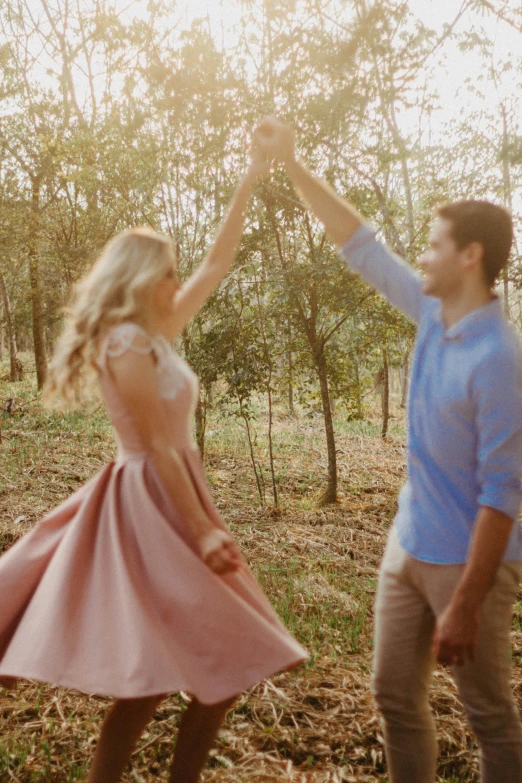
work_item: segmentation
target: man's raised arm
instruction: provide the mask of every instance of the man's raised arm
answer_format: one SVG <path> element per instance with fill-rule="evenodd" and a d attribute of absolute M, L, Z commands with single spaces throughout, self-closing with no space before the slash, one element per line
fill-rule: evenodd
<path fill-rule="evenodd" d="M 350 204 L 336 194 L 328 184 L 316 177 L 301 163 L 295 157 L 295 134 L 292 127 L 273 119 L 267 119 L 258 126 L 255 133 L 255 140 L 262 148 L 268 157 L 276 158 L 285 164 L 288 174 L 303 200 L 323 224 L 327 233 L 341 249 L 365 221 Z"/>
<path fill-rule="evenodd" d="M 302 199 L 324 226 L 327 234 L 342 250 L 341 254 L 352 270 L 360 275 L 366 282 L 379 291 L 394 305 L 416 322 L 420 320 L 422 296 L 422 284 L 419 276 L 410 265 L 396 256 L 375 239 L 375 232 L 371 227 L 348 202 L 336 194 L 328 184 L 315 176 L 295 157 L 295 136 L 293 128 L 271 117 L 263 121 L 254 132 L 254 144 L 258 145 L 269 159 L 276 159 L 284 163 L 289 176 Z"/>

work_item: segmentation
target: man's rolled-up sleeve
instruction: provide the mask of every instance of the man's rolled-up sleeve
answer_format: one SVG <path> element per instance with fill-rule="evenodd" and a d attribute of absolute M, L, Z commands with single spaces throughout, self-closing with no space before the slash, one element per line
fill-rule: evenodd
<path fill-rule="evenodd" d="M 499 510 L 514 520 L 518 517 L 522 500 L 522 360 L 517 351 L 502 350 L 477 367 L 473 385 L 473 394 L 476 405 L 478 444 L 477 478 L 479 487 L 479 504 Z"/>
<path fill-rule="evenodd" d="M 401 310 L 417 324 L 421 317 L 423 296 L 421 279 L 418 273 L 406 262 L 391 251 L 376 239 L 374 229 L 367 224 L 363 224 L 339 252 L 352 271 L 360 275 L 362 279 L 385 296 L 391 304 Z"/>

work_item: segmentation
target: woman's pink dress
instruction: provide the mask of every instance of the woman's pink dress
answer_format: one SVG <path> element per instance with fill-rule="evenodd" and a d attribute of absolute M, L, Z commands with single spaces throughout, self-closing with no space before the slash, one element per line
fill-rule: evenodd
<path fill-rule="evenodd" d="M 118 458 L 49 514 L 0 558 L 0 675 L 36 679 L 92 693 L 124 698 L 145 696 L 181 690 L 194 694 L 202 703 L 214 704 L 238 693 L 279 670 L 293 666 L 307 657 L 305 651 L 286 631 L 244 563 L 238 572 L 224 576 L 216 575 L 202 562 L 189 528 L 165 490 L 131 416 L 126 410 L 106 368 L 106 355 L 118 356 L 131 349 L 155 354 L 160 396 L 163 400 L 178 451 L 204 507 L 216 527 L 225 527 L 212 502 L 197 449 L 190 433 L 190 422 L 197 396 L 197 379 L 186 363 L 160 338 L 151 338 L 134 323 L 123 323 L 111 329 L 100 350 L 101 388 L 117 434 Z"/>

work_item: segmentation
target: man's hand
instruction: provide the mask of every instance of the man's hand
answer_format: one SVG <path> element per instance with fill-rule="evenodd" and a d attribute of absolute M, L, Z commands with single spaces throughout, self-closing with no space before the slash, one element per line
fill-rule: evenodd
<path fill-rule="evenodd" d="M 455 665 L 463 665 L 467 659 L 473 662 L 475 655 L 479 622 L 479 608 L 460 603 L 451 602 L 437 620 L 433 644 L 433 650 L 437 661 L 442 664 Z"/>
<path fill-rule="evenodd" d="M 232 537 L 225 531 L 218 528 L 213 528 L 199 538 L 198 543 L 201 556 L 208 567 L 216 573 L 220 574 L 229 573 L 238 570 L 241 564 L 241 559 L 240 554 Z"/>
<path fill-rule="evenodd" d="M 433 646 L 434 654 L 440 663 L 462 665 L 467 659 L 474 660 L 478 633 L 480 608 L 493 583 L 507 545 L 513 524 L 512 518 L 492 507 L 482 506 L 478 513 L 471 545 L 469 559 L 449 604 L 437 621 Z"/>
<path fill-rule="evenodd" d="M 295 133 L 292 127 L 274 118 L 266 118 L 259 124 L 254 133 L 254 145 L 258 146 L 269 160 L 276 159 L 282 162 L 287 162 L 295 160 Z"/>

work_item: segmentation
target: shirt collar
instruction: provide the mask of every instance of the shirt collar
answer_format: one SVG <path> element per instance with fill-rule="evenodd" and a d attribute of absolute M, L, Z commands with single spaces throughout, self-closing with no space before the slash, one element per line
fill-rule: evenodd
<path fill-rule="evenodd" d="M 444 338 L 447 340 L 456 340 L 465 338 L 475 333 L 483 326 L 484 322 L 493 317 L 495 318 L 502 317 L 502 306 L 499 297 L 495 296 L 493 300 L 469 313 L 454 324 L 449 329 L 445 329 L 443 321 L 441 304 L 440 302 L 437 311 L 437 318 L 444 332 Z"/>

